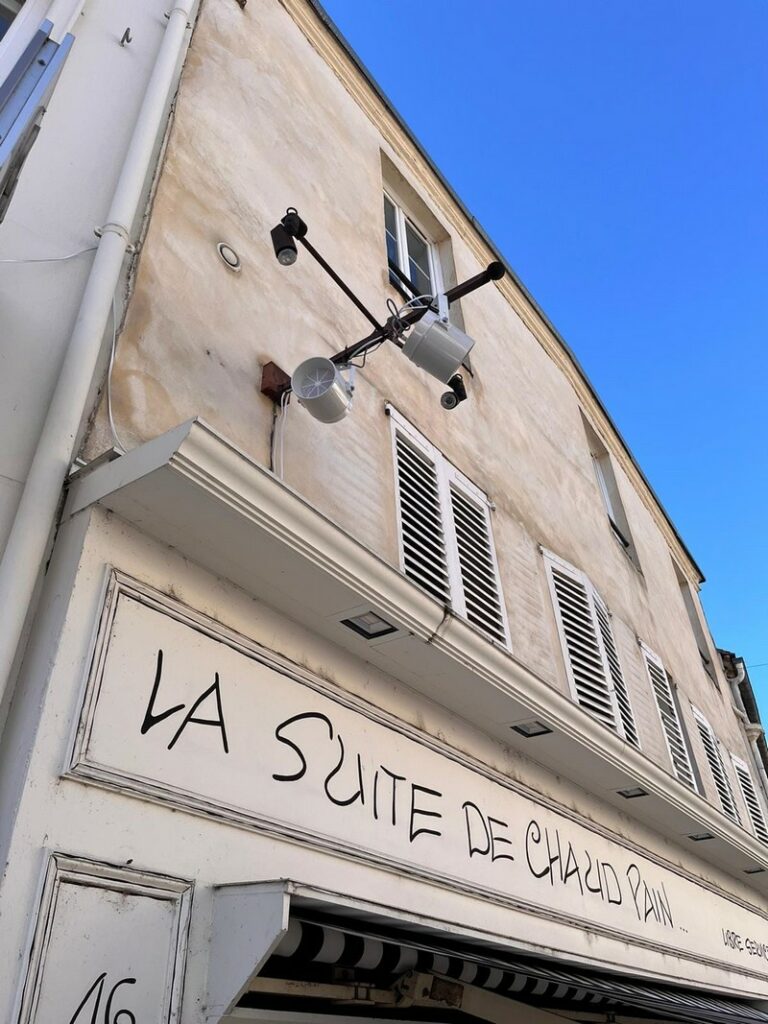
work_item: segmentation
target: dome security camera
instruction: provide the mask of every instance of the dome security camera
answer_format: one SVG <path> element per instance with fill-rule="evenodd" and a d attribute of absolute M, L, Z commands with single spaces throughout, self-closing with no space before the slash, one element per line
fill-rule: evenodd
<path fill-rule="evenodd" d="M 468 397 L 462 375 L 457 373 L 452 376 L 448 383 L 451 390 L 445 392 L 441 395 L 440 402 L 443 409 L 452 410 Z"/>

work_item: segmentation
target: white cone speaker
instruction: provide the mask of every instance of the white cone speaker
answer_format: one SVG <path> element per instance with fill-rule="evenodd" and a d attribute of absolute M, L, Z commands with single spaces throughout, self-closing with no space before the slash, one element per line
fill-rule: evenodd
<path fill-rule="evenodd" d="M 298 400 L 314 418 L 325 423 L 339 422 L 349 411 L 351 403 L 351 387 L 343 378 L 337 366 L 329 359 L 322 357 L 313 357 L 301 363 L 294 372 L 291 379 L 291 387 Z"/>
<path fill-rule="evenodd" d="M 444 383 L 448 383 L 459 370 L 475 342 L 458 328 L 443 320 L 436 314 L 430 310 L 411 328 L 402 350 L 404 355 L 421 368 Z"/>

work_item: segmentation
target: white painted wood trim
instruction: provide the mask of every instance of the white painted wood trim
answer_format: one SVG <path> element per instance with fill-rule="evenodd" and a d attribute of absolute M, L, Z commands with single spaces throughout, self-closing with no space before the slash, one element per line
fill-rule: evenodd
<path fill-rule="evenodd" d="M 51 851 L 45 865 L 41 897 L 36 915 L 34 932 L 27 955 L 27 965 L 23 982 L 18 993 L 18 1011 L 13 1015 L 18 1024 L 32 1024 L 43 978 L 47 950 L 54 922 L 58 890 L 63 882 L 167 901 L 176 905 L 172 938 L 173 945 L 167 978 L 164 1002 L 167 1013 L 163 1020 L 169 1024 L 180 1024 L 185 962 L 188 942 L 193 882 L 127 867 L 121 867 Z"/>

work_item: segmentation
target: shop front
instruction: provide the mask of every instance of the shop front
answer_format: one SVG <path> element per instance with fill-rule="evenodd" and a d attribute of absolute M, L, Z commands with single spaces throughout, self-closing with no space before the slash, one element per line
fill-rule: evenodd
<path fill-rule="evenodd" d="M 50 754 L 31 771 L 19 815 L 19 835 L 45 835 L 39 858 L 14 859 L 11 881 L 20 893 L 8 929 L 30 928 L 15 1020 L 38 1024 L 130 1024 L 256 1020 L 270 1024 L 359 1019 L 412 1021 L 509 1020 L 554 1024 L 557 1018 L 602 1022 L 641 1019 L 737 1024 L 768 1024 L 768 921 L 756 893 L 670 840 L 529 757 L 515 756 L 435 699 L 444 677 L 429 676 L 430 698 L 375 667 L 343 622 L 372 603 L 371 593 L 330 593 L 271 572 L 270 545 L 259 546 L 265 520 L 247 525 L 250 545 L 224 520 L 232 505 L 180 503 L 160 469 L 102 484 L 116 470 L 107 464 L 73 489 L 68 520 L 60 538 L 31 669 L 52 658 L 51 695 L 37 740 Z M 228 542 L 241 551 L 240 572 L 259 562 L 248 592 L 200 564 L 220 556 Z M 344 646 L 300 624 L 299 608 L 313 605 L 344 639 Z M 409 645 L 415 677 L 425 642 L 398 621 L 393 642 Z M 270 513 L 285 535 L 299 501 L 271 482 L 273 494 L 290 505 Z M 198 514 L 211 543 L 198 546 L 192 535 Z M 446 702 L 460 692 L 446 673 Z M 289 568 L 291 560 L 273 549 L 273 558 Z M 374 607 L 391 615 L 380 592 Z"/>

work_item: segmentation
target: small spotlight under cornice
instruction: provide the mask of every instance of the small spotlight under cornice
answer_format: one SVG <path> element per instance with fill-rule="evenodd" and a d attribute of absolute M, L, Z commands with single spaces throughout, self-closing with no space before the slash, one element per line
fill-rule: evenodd
<path fill-rule="evenodd" d="M 634 799 L 646 796 L 648 795 L 648 791 L 639 786 L 637 787 L 632 787 L 618 790 L 617 794 L 621 796 L 625 799 Z"/>
<path fill-rule="evenodd" d="M 512 730 L 527 738 L 533 738 L 547 734 L 551 734 L 553 730 L 543 722 L 536 720 L 521 723 L 511 726 Z"/>
<path fill-rule="evenodd" d="M 341 620 L 341 624 L 368 640 L 378 639 L 396 632 L 398 628 L 379 616 L 374 611 L 369 611 Z"/>

